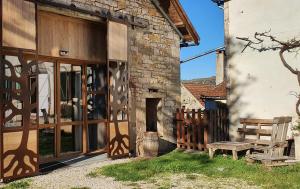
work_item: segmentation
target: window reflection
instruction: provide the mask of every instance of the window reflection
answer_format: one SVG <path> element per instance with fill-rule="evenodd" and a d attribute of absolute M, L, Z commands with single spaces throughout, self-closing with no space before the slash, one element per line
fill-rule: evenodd
<path fill-rule="evenodd" d="M 44 157 L 53 157 L 55 152 L 55 129 L 53 128 L 46 128 L 44 129 L 40 129 L 39 132 L 39 154 Z"/>
<path fill-rule="evenodd" d="M 89 150 L 92 151 L 105 148 L 107 143 L 106 132 L 107 132 L 106 130 L 105 123 L 100 123 L 96 124 L 89 124 L 88 127 L 88 142 Z"/>
<path fill-rule="evenodd" d="M 61 103 L 60 101 L 61 107 L 61 121 L 64 122 L 77 121 L 81 121 L 82 119 L 82 68 L 83 67 L 74 65 L 66 64 L 61 64 L 60 67 L 60 80 L 61 88 L 60 86 Z"/>
<path fill-rule="evenodd" d="M 82 127 L 78 125 L 79 126 L 73 125 L 70 125 L 66 126 L 62 126 L 61 129 L 61 153 L 72 152 L 76 152 L 81 151 L 82 143 Z"/>
<path fill-rule="evenodd" d="M 39 69 L 39 73 L 38 76 L 39 82 L 38 86 L 39 90 L 39 123 L 42 124 L 51 124 L 55 123 L 55 107 L 54 109 L 55 103 L 55 97 L 54 92 L 55 94 L 54 85 L 54 63 L 48 62 L 42 62 L 38 64 Z"/>
<path fill-rule="evenodd" d="M 21 90 L 21 86 L 19 82 L 14 81 L 11 79 L 5 79 L 3 83 L 4 84 L 1 84 L 4 89 L 4 100 L 8 103 L 5 103 L 4 108 L 6 109 L 4 113 L 5 118 L 7 119 L 4 124 L 5 127 L 21 127 L 22 125 L 23 120 L 23 116 L 19 114 L 16 115 L 12 117 L 13 113 L 13 109 L 12 108 L 8 106 L 11 105 L 15 108 L 19 110 L 23 109 L 23 102 L 13 97 L 13 93 L 16 95 L 20 95 Z M 18 78 L 21 76 L 21 64 L 17 56 L 7 56 L 3 57 L 7 60 L 7 63 L 4 62 L 3 66 L 4 68 L 4 75 L 8 78 L 14 77 L 14 76 Z"/>
<path fill-rule="evenodd" d="M 96 65 L 88 65 L 87 68 L 87 90 L 88 92 L 97 91 L 101 91 L 105 92 L 106 90 L 107 83 L 106 76 L 106 65 L 94 64 Z"/>
<path fill-rule="evenodd" d="M 94 120 L 105 119 L 106 117 L 107 112 L 106 111 L 107 101 L 106 97 L 107 87 L 106 70 L 107 72 L 106 65 L 94 64 L 96 65 L 88 65 L 87 68 L 87 114 L 88 120 Z"/>

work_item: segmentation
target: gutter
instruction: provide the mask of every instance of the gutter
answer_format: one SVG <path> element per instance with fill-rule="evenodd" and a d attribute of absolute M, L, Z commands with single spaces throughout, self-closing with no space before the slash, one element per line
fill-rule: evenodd
<path fill-rule="evenodd" d="M 162 8 L 160 5 L 161 4 L 157 1 L 159 0 L 151 0 L 151 1 L 159 11 L 160 11 L 164 18 L 168 21 L 171 26 L 176 32 L 180 37 L 181 41 L 182 44 L 184 37 L 180 31 L 178 29 L 170 18 L 167 14 Z"/>

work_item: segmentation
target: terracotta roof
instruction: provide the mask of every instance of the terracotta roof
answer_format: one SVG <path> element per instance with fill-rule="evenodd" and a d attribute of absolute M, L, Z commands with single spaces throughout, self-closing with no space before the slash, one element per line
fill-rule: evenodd
<path fill-rule="evenodd" d="M 190 20 L 187 15 L 182 6 L 178 0 L 159 0 L 161 6 L 168 15 L 178 29 L 182 34 L 184 37 L 185 42 L 193 42 L 198 45 L 200 40 L 200 38 L 196 30 L 192 24 Z"/>
<path fill-rule="evenodd" d="M 206 97 L 218 99 L 226 99 L 227 92 L 226 91 L 226 82 L 223 82 L 218 85 L 217 86 L 208 84 L 190 83 L 183 83 L 183 84 L 192 94 L 196 99 L 198 99 L 201 104 L 204 105 L 204 102 L 202 98 L 200 97 Z"/>

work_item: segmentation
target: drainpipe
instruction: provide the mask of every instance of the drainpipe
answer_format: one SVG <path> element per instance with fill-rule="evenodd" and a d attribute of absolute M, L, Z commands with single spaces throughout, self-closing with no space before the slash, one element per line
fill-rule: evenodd
<path fill-rule="evenodd" d="M 161 13 L 163 16 L 170 24 L 179 36 L 180 36 L 181 42 L 182 43 L 184 38 L 182 34 L 175 25 L 165 11 L 164 11 L 160 5 L 161 4 L 157 1 L 159 0 L 151 0 L 151 1 L 155 6 Z"/>

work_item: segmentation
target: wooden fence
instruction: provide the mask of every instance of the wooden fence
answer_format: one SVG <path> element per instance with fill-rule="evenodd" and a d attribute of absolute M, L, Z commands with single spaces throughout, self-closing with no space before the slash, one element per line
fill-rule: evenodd
<path fill-rule="evenodd" d="M 176 115 L 177 143 L 177 148 L 189 149 L 198 150 L 206 150 L 206 144 L 219 141 L 229 141 L 229 131 L 228 110 L 226 106 L 220 104 L 216 110 L 194 110 L 177 109 Z"/>

